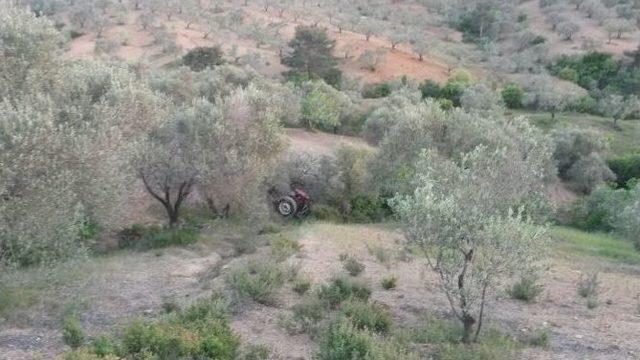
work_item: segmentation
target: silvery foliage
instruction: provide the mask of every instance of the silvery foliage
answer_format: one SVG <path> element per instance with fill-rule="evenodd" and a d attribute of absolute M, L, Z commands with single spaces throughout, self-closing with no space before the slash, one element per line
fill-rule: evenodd
<path fill-rule="evenodd" d="M 528 215 L 528 205 L 532 193 L 540 192 L 544 178 L 543 164 L 531 164 L 522 158 L 522 153 L 512 151 L 505 147 L 492 148 L 485 145 L 479 145 L 458 160 L 444 157 L 434 149 L 422 151 L 416 167 L 413 193 L 405 196 L 397 196 L 391 204 L 404 224 L 408 241 L 422 248 L 428 264 L 438 275 L 441 289 L 449 301 L 453 312 L 465 326 L 465 340 L 469 340 L 472 331 L 479 331 L 485 300 L 505 276 L 518 272 L 530 272 L 543 257 L 546 240 L 544 227 L 537 226 Z"/>
<path fill-rule="evenodd" d="M 437 149 L 442 156 L 459 159 L 461 155 L 470 152 L 480 145 L 484 145 L 491 149 L 506 148 L 515 153 L 521 154 L 522 158 L 531 164 L 530 168 L 538 172 L 546 179 L 555 177 L 555 169 L 551 156 L 552 146 L 550 140 L 523 118 L 507 119 L 499 111 L 485 114 L 469 113 L 461 109 L 443 111 L 437 102 L 428 100 L 413 104 L 409 102 L 394 109 L 388 106 L 393 112 L 392 118 L 379 145 L 380 150 L 371 164 L 371 184 L 380 191 L 387 194 L 407 194 L 413 191 L 408 180 L 412 178 L 415 171 L 415 164 L 418 156 L 423 149 Z"/>

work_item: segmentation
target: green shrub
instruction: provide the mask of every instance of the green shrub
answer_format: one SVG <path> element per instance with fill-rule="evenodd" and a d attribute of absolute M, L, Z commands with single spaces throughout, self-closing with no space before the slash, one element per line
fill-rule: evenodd
<path fill-rule="evenodd" d="M 343 217 L 340 212 L 336 207 L 324 204 L 318 204 L 313 206 L 312 211 L 313 216 L 319 220 L 337 223 L 343 222 Z"/>
<path fill-rule="evenodd" d="M 441 97 L 442 93 L 442 90 L 439 84 L 433 80 L 427 79 L 420 86 L 420 90 L 423 98 L 432 98 L 436 99 Z"/>
<path fill-rule="evenodd" d="M 584 113 L 595 114 L 598 109 L 598 101 L 590 95 L 582 96 L 576 103 L 570 104 L 570 109 L 571 109 L 577 112 Z"/>
<path fill-rule="evenodd" d="M 228 312 L 226 300 L 216 293 L 211 298 L 199 300 L 188 308 L 165 321 L 154 323 L 135 321 L 124 330 L 122 338 L 122 355 L 127 358 L 136 358 L 140 356 L 149 355 L 162 359 L 189 358 L 236 359 L 239 339 L 231 330 L 228 323 Z"/>
<path fill-rule="evenodd" d="M 209 67 L 213 68 L 224 63 L 222 50 L 217 46 L 212 47 L 198 47 L 191 50 L 182 57 L 183 64 L 195 71 L 200 71 Z"/>
<path fill-rule="evenodd" d="M 324 284 L 318 288 L 317 295 L 320 300 L 328 307 L 336 307 L 349 298 L 354 298 L 367 301 L 371 294 L 371 290 L 366 284 L 343 277 L 338 277 L 331 280 L 328 284 Z"/>
<path fill-rule="evenodd" d="M 326 311 L 325 305 L 321 300 L 316 297 L 308 297 L 300 303 L 293 306 L 292 309 L 291 323 L 287 326 L 287 330 L 290 334 L 307 333 L 312 333 L 315 329 L 316 325 L 324 318 Z"/>
<path fill-rule="evenodd" d="M 363 98 L 368 99 L 382 98 L 390 95 L 392 91 L 392 86 L 388 83 L 380 83 L 373 85 L 367 86 L 363 89 L 362 96 Z"/>
<path fill-rule="evenodd" d="M 349 256 L 343 263 L 343 268 L 352 276 L 357 276 L 365 270 L 365 265 L 360 262 L 354 257 Z"/>
<path fill-rule="evenodd" d="M 396 288 L 397 284 L 397 277 L 393 275 L 389 276 L 386 276 L 381 279 L 381 284 L 382 288 L 386 290 L 390 290 Z"/>
<path fill-rule="evenodd" d="M 538 277 L 534 275 L 526 275 L 522 276 L 518 282 L 512 285 L 512 287 L 508 290 L 508 294 L 514 299 L 521 300 L 527 302 L 534 302 L 537 297 L 541 294 L 543 290 L 543 286 L 538 283 Z"/>
<path fill-rule="evenodd" d="M 311 281 L 307 278 L 305 278 L 297 277 L 293 282 L 292 288 L 294 292 L 295 292 L 299 295 L 304 295 L 311 287 Z"/>
<path fill-rule="evenodd" d="M 106 336 L 103 335 L 98 337 L 91 342 L 91 351 L 95 354 L 101 357 L 104 357 L 108 355 L 115 355 L 117 350 L 116 346 L 113 342 L 113 340 Z"/>
<path fill-rule="evenodd" d="M 632 179 L 636 179 L 640 180 L 640 153 L 635 153 L 633 154 L 628 154 L 611 159 L 608 162 L 609 167 L 616 175 L 616 181 L 619 187 L 627 187 Z"/>
<path fill-rule="evenodd" d="M 358 329 L 348 320 L 343 318 L 339 318 L 328 326 L 322 334 L 317 358 L 321 360 L 363 360 L 367 359 L 386 360 L 400 360 L 417 359 L 417 356 L 410 354 L 405 347 L 399 344 L 392 339 L 380 338 L 368 331 Z"/>
<path fill-rule="evenodd" d="M 596 308 L 599 306 L 599 302 L 597 297 L 591 297 L 587 298 L 587 308 L 591 310 Z"/>
<path fill-rule="evenodd" d="M 282 234 L 273 237 L 270 242 L 271 250 L 272 255 L 279 261 L 283 261 L 292 255 L 299 252 L 302 248 L 302 247 L 297 240 Z"/>
<path fill-rule="evenodd" d="M 379 333 L 386 333 L 391 329 L 392 321 L 390 314 L 378 304 L 374 303 L 365 302 L 361 300 L 349 300 L 342 304 L 341 310 L 344 315 L 349 318 L 356 328 L 361 329 L 367 329 Z"/>
<path fill-rule="evenodd" d="M 569 67 L 562 68 L 564 69 L 559 70 L 557 75 L 562 79 L 574 82 L 578 82 L 579 78 L 577 71 Z"/>
<path fill-rule="evenodd" d="M 509 84 L 502 89 L 501 95 L 504 102 L 507 107 L 511 109 L 517 109 L 522 107 L 522 103 L 524 96 L 524 91 L 519 85 L 515 84 Z"/>
<path fill-rule="evenodd" d="M 77 320 L 73 317 L 68 317 L 64 319 L 63 324 L 62 334 L 64 343 L 74 349 L 78 348 L 83 345 L 85 337 L 84 331 Z"/>
<path fill-rule="evenodd" d="M 385 198 L 377 196 L 359 195 L 352 198 L 350 202 L 350 207 L 351 209 L 348 215 L 348 221 L 356 223 L 364 223 L 379 222 L 385 219 L 388 215 L 392 214 Z"/>
<path fill-rule="evenodd" d="M 146 227 L 140 224 L 136 224 L 131 227 L 123 230 L 119 233 L 119 248 L 131 248 L 139 250 L 145 250 L 173 246 L 182 246 L 191 244 L 198 241 L 198 235 L 197 231 L 191 228 L 178 228 L 174 229 L 155 226 L 150 226 Z"/>
<path fill-rule="evenodd" d="M 258 261 L 252 260 L 243 265 L 238 266 L 232 270 L 226 277 L 226 281 L 231 287 L 240 300 L 244 300 L 249 299 L 265 305 L 273 305 L 275 301 L 274 297 L 276 292 L 283 286 L 286 280 L 286 274 L 282 267 L 277 263 L 267 260 Z"/>

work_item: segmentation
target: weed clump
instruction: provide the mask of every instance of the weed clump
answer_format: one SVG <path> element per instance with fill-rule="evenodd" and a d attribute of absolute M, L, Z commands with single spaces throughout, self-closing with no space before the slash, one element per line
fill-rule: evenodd
<path fill-rule="evenodd" d="M 268 305 L 273 305 L 275 302 L 275 294 L 284 284 L 286 280 L 286 274 L 281 265 L 273 261 L 267 260 L 252 260 L 231 270 L 231 271 L 226 277 L 226 282 L 233 290 L 239 300 L 252 300 L 261 304 Z"/>
<path fill-rule="evenodd" d="M 238 354 L 239 340 L 229 327 L 227 301 L 218 294 L 214 294 L 211 298 L 200 300 L 183 311 L 177 311 L 166 318 L 157 322 L 134 321 L 125 328 L 119 340 L 115 341 L 104 335 L 93 340 L 90 346 L 79 348 L 83 338 L 77 335 L 78 327 L 73 320 L 67 321 L 62 329 L 67 343 L 68 334 L 75 334 L 70 338 L 75 339 L 75 350 L 66 354 L 64 358 L 70 360 L 117 359 L 176 359 L 180 358 L 207 359 L 236 359 Z"/>
<path fill-rule="evenodd" d="M 405 347 L 393 339 L 381 338 L 367 330 L 359 329 L 355 326 L 346 318 L 339 318 L 330 324 L 322 334 L 320 341 L 320 346 L 317 359 L 324 360 L 372 359 L 406 360 L 411 359 L 418 359 L 415 355 L 409 353 Z"/>
<path fill-rule="evenodd" d="M 581 297 L 588 298 L 592 298 L 597 297 L 599 290 L 600 283 L 599 282 L 597 273 L 593 273 L 593 274 L 587 277 L 582 277 L 577 285 L 578 293 Z"/>
<path fill-rule="evenodd" d="M 395 289 L 397 285 L 397 277 L 393 275 L 389 276 L 387 276 L 382 278 L 380 283 L 383 289 L 388 290 Z"/>
<path fill-rule="evenodd" d="M 85 337 L 84 331 L 79 323 L 76 318 L 72 317 L 67 317 L 63 322 L 63 327 L 62 332 L 64 343 L 69 346 L 73 349 L 76 349 L 83 345 Z"/>
<path fill-rule="evenodd" d="M 543 286 L 538 283 L 538 277 L 534 275 L 527 275 L 522 277 L 517 283 L 513 284 L 511 288 L 507 291 L 511 298 L 518 300 L 524 301 L 529 303 L 534 302 L 537 297 L 543 292 Z"/>
<path fill-rule="evenodd" d="M 329 308 L 335 308 L 347 299 L 354 298 L 366 301 L 368 300 L 371 294 L 371 289 L 364 283 L 355 281 L 345 277 L 335 277 L 330 283 L 320 286 L 317 293 L 317 297 Z"/>
<path fill-rule="evenodd" d="M 392 325 L 391 315 L 378 304 L 366 302 L 359 300 L 347 300 L 342 306 L 342 312 L 353 324 L 357 329 L 367 329 L 379 333 L 387 333 L 390 329 Z"/>
<path fill-rule="evenodd" d="M 354 257 L 351 256 L 346 258 L 343 262 L 343 268 L 352 276 L 357 276 L 365 270 L 365 265 L 360 262 Z"/>
<path fill-rule="evenodd" d="M 280 234 L 280 235 L 273 237 L 270 242 L 271 252 L 275 259 L 279 261 L 283 261 L 288 258 L 292 255 L 299 252 L 302 248 L 298 241 L 289 237 L 285 235 Z"/>
<path fill-rule="evenodd" d="M 311 286 L 311 282 L 308 278 L 296 277 L 298 278 L 294 279 L 292 287 L 293 291 L 299 295 L 303 295 L 310 290 Z"/>

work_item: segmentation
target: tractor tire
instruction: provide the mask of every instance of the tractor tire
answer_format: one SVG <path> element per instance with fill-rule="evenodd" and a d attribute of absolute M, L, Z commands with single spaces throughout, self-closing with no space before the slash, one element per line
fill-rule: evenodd
<path fill-rule="evenodd" d="M 297 212 L 297 203 L 292 197 L 288 196 L 284 196 L 276 200 L 275 204 L 276 210 L 281 216 L 285 217 L 289 217 L 294 216 Z"/>

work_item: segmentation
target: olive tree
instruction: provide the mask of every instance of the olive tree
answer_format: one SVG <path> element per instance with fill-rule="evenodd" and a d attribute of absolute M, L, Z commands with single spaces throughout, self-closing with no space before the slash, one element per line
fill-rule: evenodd
<path fill-rule="evenodd" d="M 447 298 L 453 312 L 463 325 L 463 341 L 467 343 L 477 339 L 482 327 L 487 299 L 503 277 L 518 272 L 530 271 L 543 256 L 545 247 L 545 228 L 538 226 L 526 215 L 531 194 L 541 190 L 543 168 L 532 168 L 522 161 L 522 154 L 514 154 L 505 148 L 493 149 L 483 146 L 478 146 L 458 161 L 443 157 L 433 150 L 423 152 L 416 168 L 415 189 L 412 195 L 396 197 L 391 203 L 405 225 L 407 240 L 421 248 L 431 269 L 438 274 L 440 288 Z"/>
<path fill-rule="evenodd" d="M 24 90 L 38 87 L 44 91 L 50 88 L 54 83 L 59 60 L 57 56 L 58 48 L 62 41 L 61 35 L 54 27 L 52 22 L 45 17 L 38 17 L 32 12 L 11 6 L 2 6 L 0 12 L 0 100 L 19 96 Z"/>
<path fill-rule="evenodd" d="M 196 154 L 190 134 L 185 131 L 186 124 L 182 118 L 182 112 L 176 109 L 159 128 L 149 134 L 148 138 L 138 144 L 135 153 L 132 164 L 146 191 L 156 200 L 161 203 L 167 214 L 169 227 L 176 227 L 178 224 L 181 207 L 192 192 L 199 175 L 196 159 Z"/>
<path fill-rule="evenodd" d="M 299 86 L 302 94 L 301 107 L 301 117 L 308 127 L 314 129 L 332 130 L 339 126 L 343 116 L 347 114 L 352 105 L 351 100 L 343 93 L 333 88 L 322 81 L 308 81 Z"/>
<path fill-rule="evenodd" d="M 460 101 L 463 108 L 468 111 L 474 110 L 477 111 L 496 111 L 502 109 L 503 105 L 500 96 L 485 85 L 486 84 L 478 83 L 467 87 L 463 92 Z"/>
<path fill-rule="evenodd" d="M 613 118 L 613 127 L 619 130 L 618 121 L 626 118 L 640 112 L 640 99 L 635 95 L 631 95 L 626 98 L 624 96 L 615 94 L 610 94 L 599 101 L 600 112 L 605 116 Z"/>
<path fill-rule="evenodd" d="M 279 93 L 272 94 L 252 83 L 247 89 L 238 88 L 217 103 L 216 107 L 204 100 L 196 101 L 187 114 L 193 136 L 194 145 L 197 149 L 197 165 L 200 170 L 201 180 L 198 187 L 210 210 L 215 216 L 225 216 L 230 212 L 242 212 L 247 215 L 260 216 L 266 208 L 256 205 L 265 203 L 257 200 L 264 198 L 264 181 L 268 175 L 269 170 L 284 150 L 285 144 L 282 136 L 281 121 L 286 111 L 286 105 L 279 97 Z"/>

